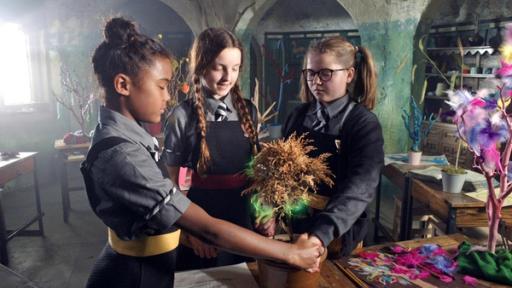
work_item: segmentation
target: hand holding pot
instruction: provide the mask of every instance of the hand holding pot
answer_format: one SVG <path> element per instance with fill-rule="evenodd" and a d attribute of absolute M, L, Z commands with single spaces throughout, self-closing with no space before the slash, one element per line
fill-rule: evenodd
<path fill-rule="evenodd" d="M 318 272 L 320 264 L 320 258 L 322 255 L 324 250 L 323 245 L 319 243 L 313 239 L 308 237 L 306 233 L 300 235 L 294 244 L 292 244 L 292 251 L 289 256 L 289 260 L 287 262 L 292 265 L 300 267 L 307 270 L 309 272 Z"/>

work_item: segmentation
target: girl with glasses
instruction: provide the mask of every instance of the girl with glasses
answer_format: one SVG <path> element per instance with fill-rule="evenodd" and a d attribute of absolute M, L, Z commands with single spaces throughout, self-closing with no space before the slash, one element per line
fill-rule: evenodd
<path fill-rule="evenodd" d="M 324 246 L 338 247 L 330 250 L 332 256 L 348 255 L 365 236 L 369 220 L 366 210 L 376 193 L 384 158 L 382 130 L 377 117 L 370 111 L 374 108 L 376 100 L 376 73 L 371 53 L 366 48 L 354 46 L 344 38 L 337 36 L 312 43 L 305 56 L 301 84 L 300 98 L 305 103 L 298 107 L 288 116 L 283 128 L 283 136 L 288 137 L 293 133 L 306 136 L 317 149 L 310 153 L 315 157 L 323 153 L 331 153 L 328 162 L 331 171 L 335 176 L 335 186 L 329 187 L 324 185 L 319 187 L 318 194 L 313 194 L 308 215 L 294 222 L 295 231 L 311 233 L 313 238 Z M 271 224 L 267 223 L 258 229 L 266 234 L 272 234 Z"/>

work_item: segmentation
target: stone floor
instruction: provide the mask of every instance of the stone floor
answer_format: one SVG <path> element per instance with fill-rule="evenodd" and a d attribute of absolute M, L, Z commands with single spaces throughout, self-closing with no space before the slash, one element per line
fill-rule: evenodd
<path fill-rule="evenodd" d="M 70 216 L 69 223 L 65 224 L 62 217 L 62 208 L 59 183 L 56 181 L 50 184 L 41 185 L 40 189 L 44 221 L 45 237 L 29 237 L 21 236 L 13 238 L 8 244 L 9 256 L 10 263 L 9 268 L 33 281 L 40 287 L 84 287 L 89 274 L 96 257 L 106 243 L 106 231 L 100 220 L 94 215 L 89 207 L 85 191 L 77 191 L 71 192 L 71 204 L 73 209 Z M 7 228 L 11 229 L 25 222 L 35 214 L 34 198 L 32 190 L 12 191 L 5 189 L 2 196 Z M 80 180 L 78 173 L 74 173 L 71 177 L 74 183 L 80 184 Z"/>

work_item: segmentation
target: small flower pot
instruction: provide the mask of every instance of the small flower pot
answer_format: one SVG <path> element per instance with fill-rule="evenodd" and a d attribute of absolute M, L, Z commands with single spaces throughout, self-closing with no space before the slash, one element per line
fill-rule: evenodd
<path fill-rule="evenodd" d="M 320 272 L 311 273 L 299 268 L 293 267 L 285 263 L 281 263 L 270 260 L 262 259 L 257 259 L 259 279 L 259 286 L 262 288 L 281 288 L 285 287 L 290 288 L 319 288 Z M 288 235 L 276 235 L 274 239 L 289 239 Z M 327 256 L 327 252 L 321 257 L 321 267 Z M 283 241 L 287 242 L 290 240 L 285 240 Z"/>
<path fill-rule="evenodd" d="M 289 265 L 268 260 L 262 259 L 257 260 L 259 275 L 260 288 L 280 288 L 284 287 L 295 288 L 317 288 L 319 284 L 320 272 L 309 273 L 304 270 L 289 266 Z"/>
<path fill-rule="evenodd" d="M 420 151 L 409 151 L 408 154 L 408 164 L 413 165 L 420 165 L 421 161 L 422 152 Z"/>
<path fill-rule="evenodd" d="M 444 192 L 455 193 L 460 193 L 462 190 L 463 185 L 465 181 L 467 173 L 461 174 L 450 174 L 444 171 L 442 171 L 442 182 L 443 190 Z"/>

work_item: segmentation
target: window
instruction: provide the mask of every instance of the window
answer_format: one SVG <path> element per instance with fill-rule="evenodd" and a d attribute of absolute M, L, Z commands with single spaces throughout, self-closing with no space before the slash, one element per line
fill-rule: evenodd
<path fill-rule="evenodd" d="M 11 23 L 0 23 L 0 39 L 2 39 L 2 43 L 0 47 L 0 107 L 4 106 L 23 105 L 33 103 L 32 83 L 31 79 L 30 54 L 28 43 L 28 38 L 18 25 Z"/>

